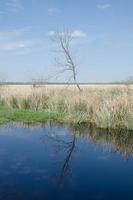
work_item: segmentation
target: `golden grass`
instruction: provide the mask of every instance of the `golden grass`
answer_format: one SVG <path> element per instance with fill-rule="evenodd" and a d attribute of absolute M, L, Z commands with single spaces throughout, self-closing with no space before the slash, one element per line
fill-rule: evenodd
<path fill-rule="evenodd" d="M 27 109 L 43 111 L 56 112 L 62 112 L 67 114 L 65 121 L 76 123 L 89 122 L 96 124 L 98 127 L 107 128 L 122 128 L 133 129 L 133 86 L 119 85 L 81 85 L 82 90 L 81 94 L 73 84 L 68 86 L 64 85 L 47 85 L 39 87 L 33 88 L 33 86 L 27 85 L 9 85 L 2 88 L 0 99 L 2 105 L 5 105 L 11 107 Z"/>

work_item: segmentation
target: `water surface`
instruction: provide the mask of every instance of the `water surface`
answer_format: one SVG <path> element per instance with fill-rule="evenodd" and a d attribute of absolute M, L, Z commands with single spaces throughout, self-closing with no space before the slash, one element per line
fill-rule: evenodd
<path fill-rule="evenodd" d="M 34 125 L 26 125 L 15 123 L 10 123 L 6 125 L 0 126 L 0 200 L 51 200 L 56 199 L 91 200 L 101 200 L 124 199 L 133 200 L 133 132 L 117 131 L 105 131 L 96 129 L 93 127 L 75 127 L 68 125 L 59 125 L 50 123 Z"/>

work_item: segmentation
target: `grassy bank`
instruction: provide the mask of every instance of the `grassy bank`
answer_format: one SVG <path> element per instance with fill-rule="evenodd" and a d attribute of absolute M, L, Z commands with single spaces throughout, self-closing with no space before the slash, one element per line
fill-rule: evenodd
<path fill-rule="evenodd" d="M 10 120 L 15 120 L 27 122 L 36 122 L 48 120 L 56 120 L 64 122 L 77 123 L 83 123 L 83 122 L 96 124 L 95 125 L 100 128 L 110 128 L 117 129 L 119 128 L 124 129 L 133 130 L 133 87 L 123 86 L 99 86 L 98 87 L 92 86 L 82 86 L 83 92 L 79 93 L 74 86 L 66 88 L 66 86 L 46 86 L 35 88 L 31 86 L 6 86 L 1 88 L 0 95 L 0 121 L 2 122 Z"/>
<path fill-rule="evenodd" d="M 22 109 L 9 108 L 5 107 L 0 107 L 0 124 L 5 123 L 11 121 L 20 121 L 29 123 L 36 122 L 43 122 L 47 120 L 54 120 L 61 121 L 63 117 L 63 114 L 59 113 L 41 112 Z"/>

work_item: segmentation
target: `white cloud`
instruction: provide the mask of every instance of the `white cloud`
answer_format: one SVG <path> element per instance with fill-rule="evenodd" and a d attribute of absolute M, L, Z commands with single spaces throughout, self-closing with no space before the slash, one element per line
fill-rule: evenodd
<path fill-rule="evenodd" d="M 55 35 L 55 31 L 49 31 L 48 34 L 50 36 L 54 36 Z"/>
<path fill-rule="evenodd" d="M 48 10 L 48 14 L 51 16 L 56 16 L 60 14 L 61 12 L 62 11 L 58 8 L 54 8 L 56 7 L 52 8 L 49 8 Z"/>
<path fill-rule="evenodd" d="M 33 42 L 29 40 L 25 40 L 23 41 L 19 41 L 11 42 L 1 43 L 0 46 L 0 50 L 5 51 L 20 50 L 28 49 L 32 47 L 33 43 Z"/>
<path fill-rule="evenodd" d="M 87 37 L 87 34 L 81 30 L 75 30 L 71 32 L 72 37 L 75 38 L 83 38 Z M 56 35 L 56 32 L 55 31 L 51 31 L 47 34 L 50 36 L 52 36 Z M 61 32 L 59 33 L 62 35 L 65 33 Z"/>
<path fill-rule="evenodd" d="M 110 8 L 112 6 L 109 4 L 99 4 L 98 3 L 97 8 L 103 10 Z"/>
<path fill-rule="evenodd" d="M 42 43 L 40 39 L 36 38 L 31 38 L 27 37 L 27 33 L 32 30 L 28 29 L 31 27 L 25 27 L 27 28 L 19 29 L 18 29 L 0 32 L 0 53 L 4 52 L 17 53 L 28 53 L 34 50 L 38 49 L 42 47 Z"/>
<path fill-rule="evenodd" d="M 23 10 L 23 6 L 22 5 L 21 0 L 8 0 L 6 4 L 7 10 L 14 12 L 19 12 L 17 11 Z"/>
<path fill-rule="evenodd" d="M 81 30 L 76 30 L 72 32 L 72 36 L 75 38 L 84 38 L 88 35 L 86 33 Z"/>
<path fill-rule="evenodd" d="M 24 27 L 26 28 L 19 29 L 15 29 L 7 31 L 0 31 L 0 41 L 3 40 L 5 41 L 10 40 L 16 39 L 20 37 L 25 35 L 25 33 L 27 33 L 30 29 L 30 27 Z"/>

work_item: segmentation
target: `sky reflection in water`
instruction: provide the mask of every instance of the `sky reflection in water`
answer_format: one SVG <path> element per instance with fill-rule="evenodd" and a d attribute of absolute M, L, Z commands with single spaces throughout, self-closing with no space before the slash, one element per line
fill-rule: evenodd
<path fill-rule="evenodd" d="M 105 199 L 133 199 L 133 158 L 133 133 L 126 131 L 106 131 L 95 129 L 94 127 L 82 126 L 75 127 L 68 125 L 62 125 L 50 123 L 34 125 L 26 125 L 14 123 L 11 123 L 0 127 L 0 200 L 13 200 L 17 199 L 21 200 L 62 199 L 90 199 L 94 200 Z"/>

